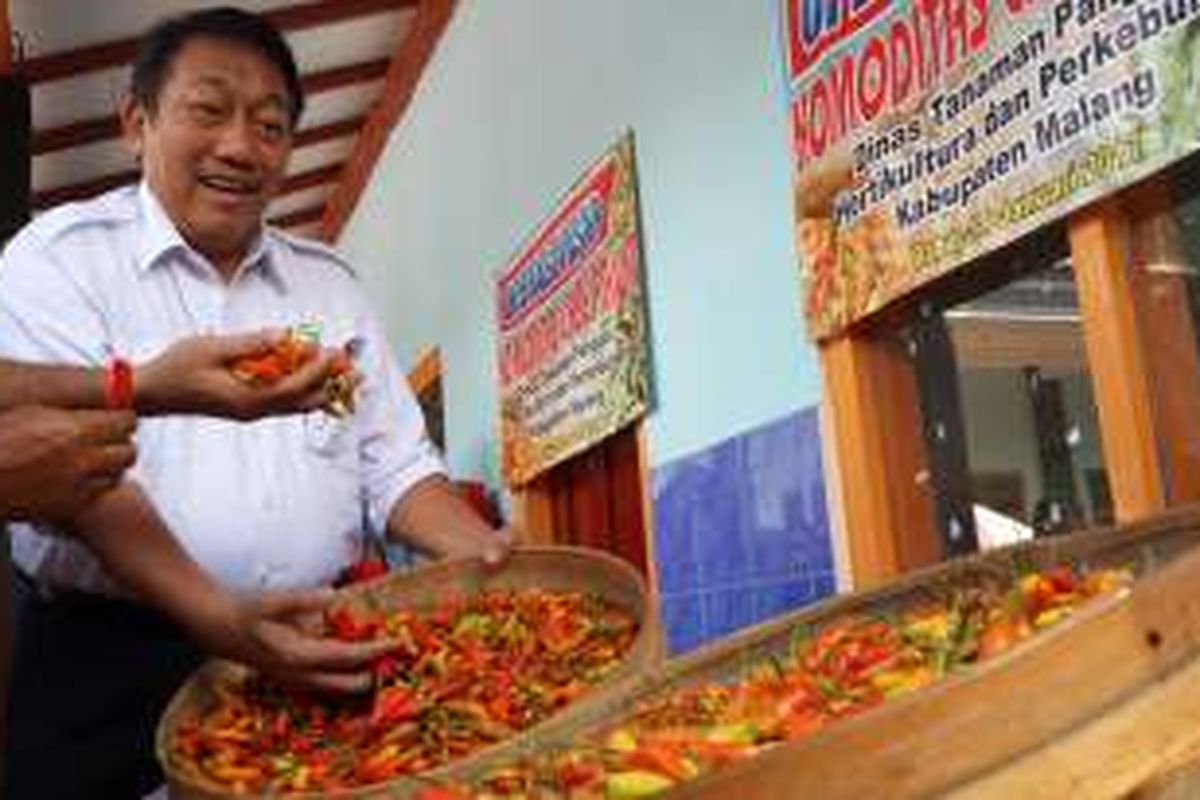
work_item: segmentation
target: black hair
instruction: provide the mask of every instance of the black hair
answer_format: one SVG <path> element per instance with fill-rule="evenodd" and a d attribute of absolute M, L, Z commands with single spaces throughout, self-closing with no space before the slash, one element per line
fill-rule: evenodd
<path fill-rule="evenodd" d="M 153 112 L 174 60 L 187 43 L 194 38 L 205 37 L 235 43 L 257 52 L 278 69 L 284 78 L 288 93 L 288 111 L 291 124 L 295 128 L 304 107 L 303 89 L 293 54 L 282 34 L 269 22 L 259 15 L 231 7 L 219 7 L 179 15 L 159 22 L 141 38 L 134 61 L 130 89 L 135 102 Z"/>

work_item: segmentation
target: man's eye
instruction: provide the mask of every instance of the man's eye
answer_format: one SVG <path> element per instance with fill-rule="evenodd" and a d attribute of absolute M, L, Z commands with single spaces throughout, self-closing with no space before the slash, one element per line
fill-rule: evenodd
<path fill-rule="evenodd" d="M 287 128 L 284 123 L 277 121 L 260 121 L 259 126 L 261 132 L 264 137 L 270 140 L 278 140 L 283 138 L 287 132 Z"/>
<path fill-rule="evenodd" d="M 191 103 L 190 109 L 193 115 L 203 121 L 214 121 L 222 118 L 224 112 L 221 106 L 213 103 L 201 102 Z"/>

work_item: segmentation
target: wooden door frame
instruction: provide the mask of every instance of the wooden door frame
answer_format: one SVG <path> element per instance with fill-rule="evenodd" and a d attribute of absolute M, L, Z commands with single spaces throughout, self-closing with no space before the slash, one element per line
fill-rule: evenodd
<path fill-rule="evenodd" d="M 912 476 L 926 475 L 924 440 L 911 432 L 920 430 L 920 410 L 911 389 L 913 367 L 887 350 L 884 340 L 865 323 L 817 345 L 824 378 L 823 407 L 828 420 L 823 435 L 829 498 L 840 505 L 830 516 L 838 548 L 850 573 L 847 588 L 859 588 L 883 581 L 938 557 L 937 536 L 928 507 L 929 488 Z M 1068 236 L 1104 451 L 1116 522 L 1127 523 L 1159 513 L 1167 508 L 1169 494 L 1158 442 L 1178 433 L 1177 425 L 1155 411 L 1152 349 L 1157 345 L 1139 322 L 1139 283 L 1131 262 L 1130 240 L 1135 210 L 1144 206 L 1139 192 L 1164 192 L 1161 177 L 1157 186 L 1148 190 L 1146 184 L 1119 192 L 1069 216 Z"/>
<path fill-rule="evenodd" d="M 823 450 L 833 456 L 825 460 L 827 495 L 839 506 L 830 516 L 843 572 L 838 583 L 844 588 L 860 588 L 880 583 L 891 577 L 938 560 L 940 548 L 930 487 L 915 372 L 896 338 L 860 331 L 822 342 L 819 349 L 824 385 L 822 400 L 827 425 L 823 427 Z"/>
<path fill-rule="evenodd" d="M 536 480 L 510 491 L 512 515 L 521 543 L 532 544 L 555 544 L 553 499 L 549 491 L 539 486 Z M 645 560 L 647 567 L 647 585 L 652 597 L 658 597 L 657 558 L 655 540 L 655 529 L 652 499 L 650 495 L 648 441 L 645 420 L 639 420 L 634 425 L 634 434 L 637 453 L 637 474 L 640 490 L 644 530 Z"/>

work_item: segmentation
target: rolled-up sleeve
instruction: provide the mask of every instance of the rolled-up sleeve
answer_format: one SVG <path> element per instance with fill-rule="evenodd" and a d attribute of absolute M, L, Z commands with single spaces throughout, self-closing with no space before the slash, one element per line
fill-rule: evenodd
<path fill-rule="evenodd" d="M 394 507 L 410 489 L 423 479 L 446 472 L 443 460 L 428 437 L 421 409 L 390 353 L 381 327 L 371 313 L 364 312 L 359 328 L 363 335 L 363 345 L 356 364 L 364 379 L 359 394 L 358 423 L 360 427 L 360 449 L 365 497 L 373 533 L 382 536 L 386 530 L 388 517 Z"/>
<path fill-rule="evenodd" d="M 81 270 L 71 268 L 65 254 L 57 252 L 33 229 L 28 228 L 11 241 L 0 258 L 0 357 L 18 361 L 91 365 L 103 363 L 109 348 L 109 336 L 98 298 L 89 286 Z"/>

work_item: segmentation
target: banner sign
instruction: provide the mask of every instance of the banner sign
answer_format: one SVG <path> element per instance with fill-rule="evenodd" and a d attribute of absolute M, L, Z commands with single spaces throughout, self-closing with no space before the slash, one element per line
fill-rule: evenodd
<path fill-rule="evenodd" d="M 564 200 L 497 277 L 502 465 L 509 486 L 522 485 L 548 468 L 588 448 L 644 414 L 648 406 L 648 360 L 632 135 L 627 135 L 571 189 Z"/>
<path fill-rule="evenodd" d="M 783 0 L 791 111 L 798 237 L 806 282 L 806 311 L 811 336 L 823 339 L 950 270 L 1200 149 L 1200 0 Z"/>

